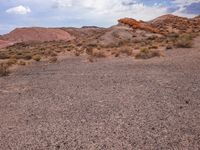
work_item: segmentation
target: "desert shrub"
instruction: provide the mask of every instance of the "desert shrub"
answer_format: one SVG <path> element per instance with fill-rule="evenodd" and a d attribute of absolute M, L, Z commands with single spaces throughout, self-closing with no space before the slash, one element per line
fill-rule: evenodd
<path fill-rule="evenodd" d="M 101 51 L 97 50 L 99 51 L 94 51 L 92 56 L 99 58 L 105 58 L 106 56 L 105 52 Z"/>
<path fill-rule="evenodd" d="M 190 33 L 190 36 L 193 38 L 195 38 L 199 36 L 199 33 L 197 32 L 194 32 Z"/>
<path fill-rule="evenodd" d="M 147 40 L 156 40 L 157 38 L 157 36 L 155 35 L 153 35 L 149 37 L 148 36 Z"/>
<path fill-rule="evenodd" d="M 94 58 L 91 56 L 90 56 L 86 59 L 88 59 L 88 61 L 92 63 L 93 61 L 94 63 Z"/>
<path fill-rule="evenodd" d="M 26 64 L 27 63 L 23 61 L 20 61 L 19 60 L 18 65 L 25 66 Z"/>
<path fill-rule="evenodd" d="M 86 46 L 88 47 L 94 48 L 98 47 L 98 45 L 94 43 L 91 43 Z"/>
<path fill-rule="evenodd" d="M 41 60 L 41 56 L 39 55 L 35 55 L 31 58 L 36 61 L 40 61 Z"/>
<path fill-rule="evenodd" d="M 89 55 L 93 55 L 93 48 L 89 47 L 86 48 L 86 53 Z"/>
<path fill-rule="evenodd" d="M 148 59 L 154 57 L 158 57 L 162 56 L 162 55 L 161 51 L 157 50 L 150 50 L 147 48 L 142 48 L 139 53 L 136 54 L 135 58 L 138 59 Z"/>
<path fill-rule="evenodd" d="M 57 61 L 57 57 L 51 57 L 49 60 L 50 63 L 55 63 Z"/>
<path fill-rule="evenodd" d="M 8 65 L 4 63 L 0 63 L 0 76 L 7 76 L 9 73 L 8 67 L 10 67 Z"/>
<path fill-rule="evenodd" d="M 70 49 L 72 49 L 76 46 L 73 44 L 69 44 L 68 47 Z"/>
<path fill-rule="evenodd" d="M 131 48 L 124 48 L 120 50 L 120 53 L 126 54 L 127 56 L 131 56 L 133 52 Z"/>
<path fill-rule="evenodd" d="M 171 45 L 167 45 L 166 48 L 166 50 L 169 50 L 173 48 Z"/>
<path fill-rule="evenodd" d="M 148 47 L 150 48 L 148 49 L 158 49 L 158 46 L 154 45 L 152 45 Z"/>
<path fill-rule="evenodd" d="M 57 55 L 57 54 L 53 52 L 49 55 L 52 57 L 58 56 Z"/>
<path fill-rule="evenodd" d="M 61 53 L 63 51 L 59 49 L 54 51 L 58 52 L 56 53 Z M 54 53 L 54 54 L 58 55 L 55 53 Z"/>
<path fill-rule="evenodd" d="M 31 60 L 32 58 L 31 54 L 24 54 L 23 57 L 23 59 L 27 60 Z"/>
<path fill-rule="evenodd" d="M 192 46 L 192 38 L 193 40 L 192 36 L 188 35 L 190 34 L 187 34 L 183 35 L 178 38 L 177 39 L 175 42 L 175 46 L 178 48 L 191 48 Z"/>
<path fill-rule="evenodd" d="M 10 56 L 4 52 L 1 52 L 0 55 L 0 59 L 8 59 Z"/>
<path fill-rule="evenodd" d="M 68 45 L 64 45 L 63 48 L 68 48 Z"/>
<path fill-rule="evenodd" d="M 17 59 L 10 59 L 7 61 L 7 65 L 10 66 L 11 66 L 17 63 Z"/>
<path fill-rule="evenodd" d="M 21 59 L 28 60 L 32 59 L 32 58 L 31 54 L 23 53 L 18 53 L 16 54 L 11 56 L 10 58 Z"/>
<path fill-rule="evenodd" d="M 179 36 L 179 34 L 177 33 L 170 33 L 169 35 L 168 33 L 168 38 L 178 38 Z"/>
<path fill-rule="evenodd" d="M 119 57 L 121 55 L 119 53 L 115 53 L 114 55 L 115 57 Z"/>
<path fill-rule="evenodd" d="M 52 51 L 50 50 L 46 50 L 43 55 L 48 56 L 50 56 L 52 53 Z"/>
<path fill-rule="evenodd" d="M 120 40 L 122 41 L 117 42 L 119 43 L 114 43 L 112 47 L 120 47 L 130 42 L 131 41 Z"/>
<path fill-rule="evenodd" d="M 17 55 L 15 54 L 11 54 L 10 57 L 10 59 L 17 59 Z"/>
<path fill-rule="evenodd" d="M 17 55 L 22 55 L 22 52 L 16 52 Z"/>
<path fill-rule="evenodd" d="M 84 44 L 81 43 L 77 43 L 77 46 L 80 47 Z"/>
<path fill-rule="evenodd" d="M 150 50 L 147 48 L 141 48 L 140 51 L 142 53 L 149 53 Z"/>
<path fill-rule="evenodd" d="M 80 52 L 78 51 L 76 51 L 75 54 L 75 56 L 80 56 Z"/>

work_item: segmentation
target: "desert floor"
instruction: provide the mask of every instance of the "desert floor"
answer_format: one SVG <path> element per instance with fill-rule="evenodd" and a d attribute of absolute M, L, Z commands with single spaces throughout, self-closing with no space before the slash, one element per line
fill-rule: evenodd
<path fill-rule="evenodd" d="M 191 49 L 174 49 L 166 52 L 165 57 L 146 60 L 135 60 L 131 58 L 100 59 L 96 62 L 92 63 L 86 62 L 84 58 L 74 57 L 67 58 L 54 64 L 50 64 L 43 62 L 22 68 L 16 71 L 9 76 L 0 78 L 0 150 L 47 150 L 62 149 L 71 150 L 75 149 L 96 150 L 133 150 L 175 149 L 200 150 L 200 38 L 195 39 L 195 46 Z"/>

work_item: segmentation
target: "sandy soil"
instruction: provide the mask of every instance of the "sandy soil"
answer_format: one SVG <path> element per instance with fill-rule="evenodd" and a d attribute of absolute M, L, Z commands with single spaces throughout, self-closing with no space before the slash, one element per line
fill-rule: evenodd
<path fill-rule="evenodd" d="M 86 63 L 84 59 L 76 58 L 68 58 L 54 64 L 40 63 L 19 70 L 7 77 L 0 78 L 0 150 L 53 150 L 62 149 L 71 150 L 75 149 L 94 150 L 120 150 L 124 149 L 129 150 L 156 150 L 154 149 L 162 150 L 174 149 L 181 150 L 200 150 L 200 41 L 200 37 L 195 42 L 195 48 L 170 50 L 166 52 L 166 57 L 147 60 L 134 60 L 130 58 L 116 59 L 102 59 L 94 63 Z"/>

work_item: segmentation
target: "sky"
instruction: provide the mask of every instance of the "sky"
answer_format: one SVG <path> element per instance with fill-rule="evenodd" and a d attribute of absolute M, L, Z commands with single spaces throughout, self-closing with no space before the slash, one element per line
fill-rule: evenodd
<path fill-rule="evenodd" d="M 200 14 L 200 0 L 0 0 L 0 34 L 5 34 L 18 27 L 31 27 L 35 26 L 50 27 L 67 27 L 71 26 L 76 27 L 95 25 L 94 26 L 108 27 L 117 24 L 117 20 L 121 18 L 128 17 L 134 18 L 134 19 L 147 21 L 155 18 L 162 15 L 171 13 L 175 15 L 189 17 L 193 17 Z"/>

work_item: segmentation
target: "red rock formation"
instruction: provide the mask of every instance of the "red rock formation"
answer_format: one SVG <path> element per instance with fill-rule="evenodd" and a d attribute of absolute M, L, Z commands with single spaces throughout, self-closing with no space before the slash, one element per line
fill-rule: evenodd
<path fill-rule="evenodd" d="M 118 22 L 123 24 L 128 25 L 135 29 L 139 29 L 155 33 L 162 34 L 161 31 L 160 33 L 158 29 L 157 31 L 157 29 L 152 27 L 144 22 L 140 22 L 134 19 L 130 18 L 124 18 L 119 20 L 118 21 Z"/>

